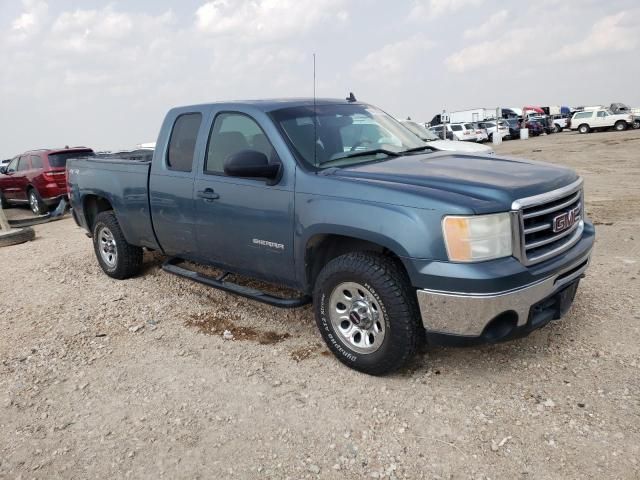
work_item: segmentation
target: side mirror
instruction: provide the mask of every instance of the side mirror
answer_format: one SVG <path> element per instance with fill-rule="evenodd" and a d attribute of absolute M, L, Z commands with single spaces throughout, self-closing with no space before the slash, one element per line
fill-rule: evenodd
<path fill-rule="evenodd" d="M 243 150 L 226 157 L 224 164 L 224 171 L 226 175 L 237 177 L 260 178 L 264 178 L 272 180 L 276 179 L 280 173 L 281 165 L 277 163 L 270 164 L 268 158 L 264 153 L 253 150 Z"/>

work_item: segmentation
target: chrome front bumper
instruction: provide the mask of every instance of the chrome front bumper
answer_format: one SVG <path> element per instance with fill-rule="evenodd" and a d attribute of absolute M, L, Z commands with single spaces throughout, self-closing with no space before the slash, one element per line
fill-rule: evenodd
<path fill-rule="evenodd" d="M 513 290 L 484 294 L 449 292 L 421 289 L 416 292 L 424 328 L 431 333 L 472 337 L 480 337 L 490 322 L 503 314 L 517 315 L 517 327 L 523 327 L 529 319 L 531 307 L 560 291 L 582 276 L 589 264 L 589 253 L 548 278 Z"/>

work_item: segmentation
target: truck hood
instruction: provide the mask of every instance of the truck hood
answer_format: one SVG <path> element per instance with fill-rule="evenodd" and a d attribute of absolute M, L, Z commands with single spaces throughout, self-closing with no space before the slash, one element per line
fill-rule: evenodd
<path fill-rule="evenodd" d="M 471 199 L 483 200 L 479 202 L 470 201 L 465 202 L 478 213 L 487 213 L 486 210 L 501 211 L 509 210 L 513 201 L 563 187 L 577 180 L 577 174 L 569 169 L 544 163 L 506 157 L 439 152 L 428 154 L 403 156 L 379 162 L 360 165 L 334 170 L 333 175 L 356 182 L 384 182 L 388 187 L 399 190 L 406 189 L 414 191 L 423 187 L 427 197 L 432 195 L 434 191 L 446 192 Z M 477 210 L 477 205 L 482 205 L 482 212 Z"/>

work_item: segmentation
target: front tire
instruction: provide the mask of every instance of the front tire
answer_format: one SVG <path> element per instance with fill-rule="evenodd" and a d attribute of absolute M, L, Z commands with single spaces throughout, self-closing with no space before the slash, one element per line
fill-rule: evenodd
<path fill-rule="evenodd" d="M 401 368 L 414 354 L 421 337 L 422 326 L 418 320 L 418 309 L 414 292 L 404 271 L 391 259 L 375 253 L 356 252 L 343 255 L 332 260 L 322 269 L 316 281 L 314 291 L 314 306 L 316 322 L 323 338 L 329 348 L 340 361 L 351 368 L 372 375 L 383 375 Z"/>
<path fill-rule="evenodd" d="M 93 239 L 94 249 L 98 262 L 105 273 L 109 276 L 116 279 L 124 279 L 129 278 L 137 274 L 141 269 L 143 254 L 142 248 L 127 243 L 115 215 L 113 211 L 105 211 L 98 215 L 94 224 L 93 231 Z"/>
<path fill-rule="evenodd" d="M 47 213 L 48 209 L 46 205 L 39 194 L 35 188 L 30 188 L 28 192 L 28 198 L 29 206 L 31 210 L 34 215 L 39 216 Z"/>

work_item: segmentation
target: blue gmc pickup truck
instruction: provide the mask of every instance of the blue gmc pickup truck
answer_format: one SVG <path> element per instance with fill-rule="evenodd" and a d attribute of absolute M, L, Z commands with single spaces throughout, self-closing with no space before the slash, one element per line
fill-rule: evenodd
<path fill-rule="evenodd" d="M 91 158 L 71 160 L 67 167 L 71 203 L 75 220 L 92 237 L 97 260 L 106 274 L 120 280 L 139 273 L 144 249 L 157 250 L 168 256 L 163 268 L 168 272 L 246 297 L 281 307 L 296 307 L 312 301 L 319 330 L 330 349 L 345 365 L 370 374 L 384 374 L 405 365 L 420 344 L 470 344 L 519 338 L 565 314 L 588 265 L 596 232 L 584 214 L 583 181 L 570 169 L 520 159 L 438 152 L 377 107 L 350 100 L 279 100 L 205 104 L 172 109 L 164 120 L 151 161 Z M 187 267 L 183 262 L 211 265 L 222 270 L 286 287 L 293 293 L 287 298 L 229 281 L 228 275 L 208 276 Z"/>

